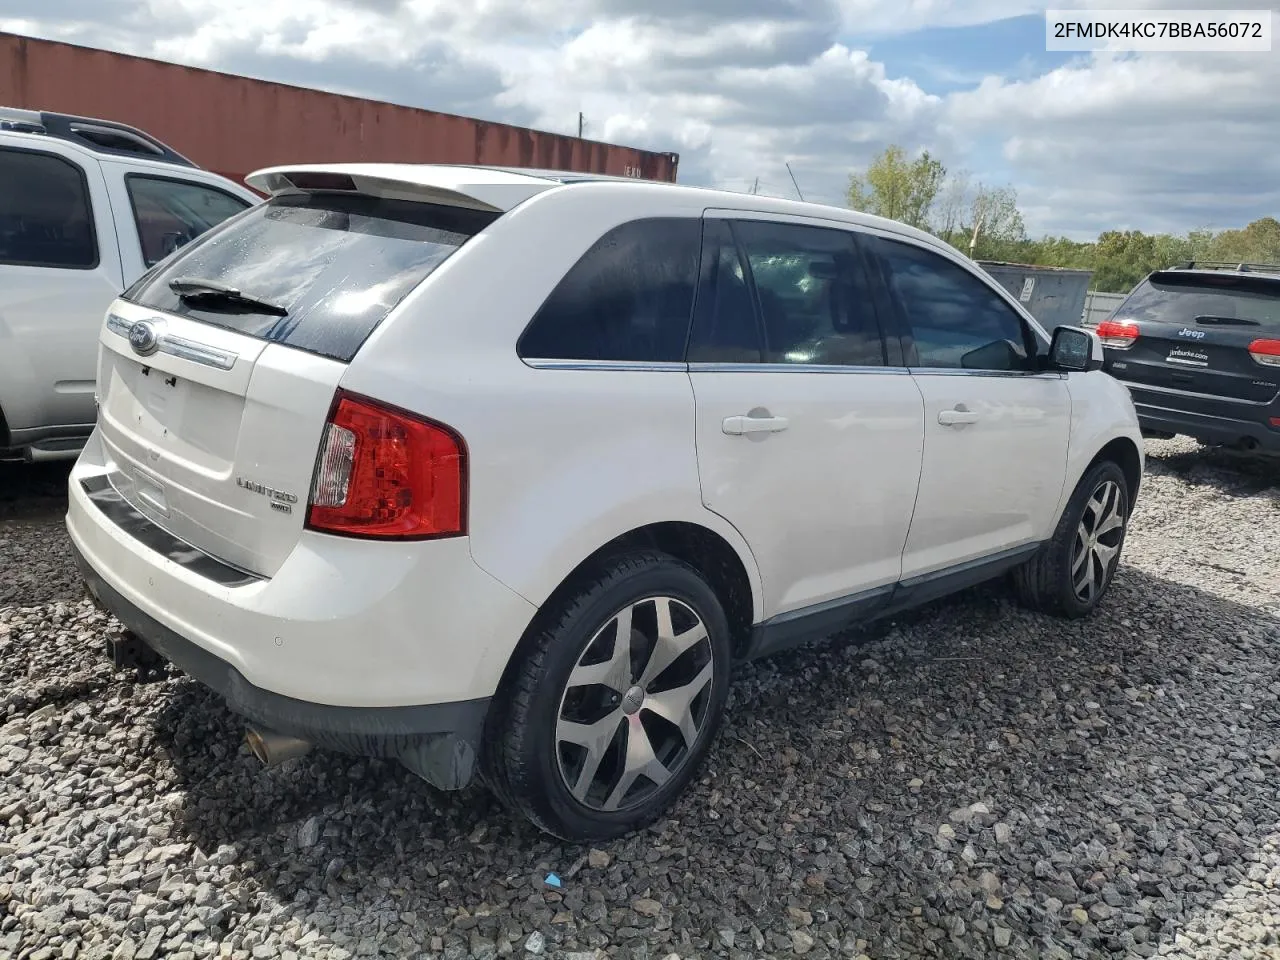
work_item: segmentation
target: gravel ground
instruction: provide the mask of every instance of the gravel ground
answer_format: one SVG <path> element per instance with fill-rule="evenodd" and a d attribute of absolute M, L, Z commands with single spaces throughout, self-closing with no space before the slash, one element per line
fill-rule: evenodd
<path fill-rule="evenodd" d="M 66 504 L 65 488 L 70 464 L 52 463 L 33 465 L 0 462 L 0 610 L 9 605 L 46 603 L 57 599 L 84 596 L 78 575 L 63 548 L 66 536 L 62 518 Z"/>
<path fill-rule="evenodd" d="M 57 472 L 23 511 L 0 504 L 0 957 L 55 958 L 444 956 L 717 957 L 1280 957 L 1280 468 L 1174 442 L 1151 444 L 1148 476 L 1118 581 L 1098 617 L 1070 624 L 1024 613 L 1000 587 L 985 587 L 846 641 L 833 641 L 741 670 L 724 734 L 701 781 L 664 822 L 645 834 L 595 851 L 555 844 L 506 814 L 480 789 L 444 796 L 393 765 L 316 753 L 273 771 L 260 771 L 240 743 L 241 727 L 218 701 L 179 677 L 141 686 L 110 670 L 97 651 L 111 624 L 83 601 L 58 528 Z M 549 869 L 564 880 L 558 891 L 543 883 Z"/>

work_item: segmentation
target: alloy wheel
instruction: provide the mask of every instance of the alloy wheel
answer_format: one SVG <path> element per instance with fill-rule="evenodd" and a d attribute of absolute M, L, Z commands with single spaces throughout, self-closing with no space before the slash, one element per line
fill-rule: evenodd
<path fill-rule="evenodd" d="M 1115 480 L 1104 480 L 1094 491 L 1086 503 L 1077 530 L 1072 554 L 1071 573 L 1072 586 L 1077 598 L 1085 603 L 1090 603 L 1104 590 L 1123 537 L 1125 521 L 1123 492 Z"/>
<path fill-rule="evenodd" d="M 668 596 L 639 599 L 614 615 L 591 639 L 572 670 L 562 693 L 555 735 L 558 770 L 568 791 L 583 805 L 599 811 L 627 810 L 642 804 L 684 765 L 709 718 L 715 655 L 705 623 L 688 604 Z"/>

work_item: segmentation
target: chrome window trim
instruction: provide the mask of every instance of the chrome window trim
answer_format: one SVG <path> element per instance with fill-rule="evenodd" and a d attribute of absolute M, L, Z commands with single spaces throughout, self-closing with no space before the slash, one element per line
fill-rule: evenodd
<path fill-rule="evenodd" d="M 536 359 L 522 358 L 522 363 L 533 369 L 594 371 L 733 373 L 798 373 L 829 374 L 970 376 L 1016 378 L 1061 379 L 1068 375 L 1060 371 L 1007 371 L 947 368 L 864 365 L 839 365 L 821 364 L 695 361 L 687 363 L 670 361 L 647 361 Z"/>
<path fill-rule="evenodd" d="M 907 368 L 912 374 L 927 375 L 952 376 L 971 376 L 1013 378 L 1062 379 L 1067 376 L 1067 372 L 1054 370 L 1007 371 L 940 367 L 928 367 L 914 366 Z"/>
<path fill-rule="evenodd" d="M 644 361 L 602 360 L 544 359 L 520 358 L 526 366 L 535 369 L 577 370 L 601 370 L 655 372 L 685 372 L 688 366 L 682 361 Z"/>
<path fill-rule="evenodd" d="M 170 334 L 161 334 L 156 352 L 163 353 L 182 359 L 223 370 L 232 370 L 238 358 L 238 354 Z M 132 323 L 115 314 L 109 314 L 105 324 L 107 330 L 127 340 Z"/>
<path fill-rule="evenodd" d="M 910 371 L 906 367 L 840 365 L 792 363 L 712 362 L 696 361 L 688 364 L 690 372 L 735 373 L 745 372 L 764 373 L 856 374 L 889 375 L 909 375 Z"/>

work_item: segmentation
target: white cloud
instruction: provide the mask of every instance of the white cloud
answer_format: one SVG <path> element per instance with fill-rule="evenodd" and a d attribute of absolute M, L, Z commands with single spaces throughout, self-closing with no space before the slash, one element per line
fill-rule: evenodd
<path fill-rule="evenodd" d="M 1092 231 L 1105 228 L 1168 229 L 1237 226 L 1280 208 L 1280 132 L 1269 118 L 1274 112 L 1274 91 L 1280 88 L 1280 60 L 1271 55 L 1225 54 L 1181 55 L 1155 54 L 1139 56 L 1100 55 L 1020 83 L 988 78 L 972 90 L 949 98 L 946 125 L 956 139 L 997 129 L 1002 137 L 1004 159 L 1019 175 L 1022 196 L 1038 208 L 1027 217 L 1030 227 Z"/>
<path fill-rule="evenodd" d="M 1280 136 L 1270 119 L 1280 79 L 1280 59 L 1272 55 L 1159 55 L 1082 57 L 1068 66 L 1037 74 L 1031 49 L 1014 79 L 938 65 L 932 75 L 895 76 L 848 40 L 940 26 L 967 26 L 1040 11 L 1048 4 L 1015 0 L 470 0 L 310 0 L 305 5 L 265 0 L 7 0 L 5 29 L 564 132 L 574 131 L 579 110 L 586 114 L 587 136 L 681 153 L 681 180 L 746 189 L 759 177 L 761 192 L 794 195 L 787 161 L 808 198 L 840 203 L 846 176 L 891 142 L 932 150 L 954 167 L 991 179 L 983 163 L 995 160 L 1019 190 L 1031 229 L 1084 234 L 1115 226 L 1164 229 L 1241 224 L 1280 206 Z M 1199 7 L 1204 0 L 1123 0 L 1122 5 L 1058 0 L 1052 6 Z M 952 82 L 973 78 L 959 94 L 932 95 L 928 83 L 948 73 Z"/>

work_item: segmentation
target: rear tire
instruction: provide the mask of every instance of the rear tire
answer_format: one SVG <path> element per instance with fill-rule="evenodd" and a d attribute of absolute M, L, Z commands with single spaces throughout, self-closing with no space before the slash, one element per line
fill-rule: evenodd
<path fill-rule="evenodd" d="M 645 827 L 661 816 L 694 778 L 715 737 L 727 697 L 730 674 L 729 625 L 717 595 L 694 569 L 665 554 L 647 551 L 612 560 L 549 611 L 515 663 L 494 703 L 482 758 L 485 780 L 506 804 L 545 831 L 572 843 L 613 839 Z"/>
<path fill-rule="evenodd" d="M 1112 461 L 1102 461 L 1091 468 L 1080 481 L 1067 504 L 1051 539 L 1029 560 L 1013 572 L 1013 582 L 1020 601 L 1032 609 L 1069 618 L 1078 618 L 1091 614 L 1109 589 L 1120 560 L 1129 516 L 1129 494 L 1123 469 Z"/>

